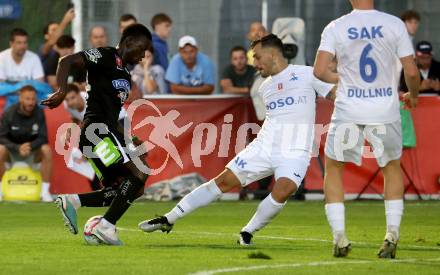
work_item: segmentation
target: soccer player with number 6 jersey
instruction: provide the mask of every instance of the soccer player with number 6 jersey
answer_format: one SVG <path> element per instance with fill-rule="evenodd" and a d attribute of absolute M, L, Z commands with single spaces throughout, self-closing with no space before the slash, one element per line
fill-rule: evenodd
<path fill-rule="evenodd" d="M 283 55 L 283 44 L 277 36 L 271 34 L 253 42 L 252 47 L 254 54 L 254 66 L 260 71 L 262 76 L 267 78 L 262 84 L 259 89 L 266 106 L 266 117 L 263 125 L 257 137 L 227 165 L 225 170 L 215 178 L 200 186 L 187 195 L 169 212 L 163 216 L 153 219 L 144 221 L 139 224 L 140 229 L 146 232 L 152 232 L 158 230 L 169 232 L 177 220 L 182 218 L 196 209 L 209 204 L 219 198 L 221 194 L 229 191 L 234 188 L 247 185 L 262 178 L 274 174 L 276 181 L 271 193 L 260 203 L 255 214 L 246 226 L 242 228 L 238 242 L 241 245 L 250 245 L 254 233 L 269 223 L 283 208 L 287 200 L 297 189 L 305 175 L 310 162 L 314 131 L 316 100 L 316 93 L 322 96 L 332 97 L 336 89 L 333 85 L 320 81 L 313 76 L 313 69 L 308 66 L 289 65 Z"/>
<path fill-rule="evenodd" d="M 326 203 L 325 212 L 333 233 L 334 243 L 333 255 L 337 257 L 345 257 L 351 249 L 351 245 L 345 233 L 344 191 L 342 181 L 342 171 L 346 162 L 352 162 L 360 166 L 365 139 L 369 142 L 384 176 L 385 213 L 387 226 L 384 242 L 378 253 L 379 258 L 394 258 L 399 237 L 399 230 L 403 209 L 403 198 L 404 188 L 400 164 L 402 149 L 402 138 L 396 72 L 396 58 L 400 58 L 409 92 L 404 95 L 407 109 L 416 106 L 419 87 L 419 73 L 414 60 L 414 51 L 404 23 L 397 17 L 375 10 L 373 0 L 350 0 L 354 11 L 329 23 L 323 31 L 315 63 L 314 73 L 317 78 L 330 83 L 338 83 L 338 87 L 334 110 L 325 146 L 326 163 L 325 168 L 324 187 Z M 337 73 L 332 72 L 328 67 L 335 56 L 337 60 Z"/>

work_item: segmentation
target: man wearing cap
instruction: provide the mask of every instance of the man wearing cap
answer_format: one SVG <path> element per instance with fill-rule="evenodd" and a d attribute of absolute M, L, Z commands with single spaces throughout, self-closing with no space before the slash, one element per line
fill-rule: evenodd
<path fill-rule="evenodd" d="M 416 46 L 416 62 L 420 72 L 421 81 L 420 88 L 420 93 L 431 94 L 436 94 L 440 95 L 440 63 L 433 59 L 432 43 L 425 41 L 420 41 Z M 401 86 L 400 90 L 405 92 L 408 90 L 402 74 L 400 81 Z"/>
<path fill-rule="evenodd" d="M 215 84 L 215 71 L 213 62 L 204 54 L 198 51 L 197 43 L 194 37 L 190 36 L 184 36 L 179 39 L 178 45 L 179 47 L 179 53 L 173 56 L 166 73 L 166 79 L 170 84 L 171 92 L 175 94 L 210 94 L 213 92 Z"/>

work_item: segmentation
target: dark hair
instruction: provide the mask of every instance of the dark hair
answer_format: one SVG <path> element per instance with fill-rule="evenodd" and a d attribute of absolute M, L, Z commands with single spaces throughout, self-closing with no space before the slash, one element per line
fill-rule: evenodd
<path fill-rule="evenodd" d="M 135 38 L 145 37 L 150 41 L 152 40 L 152 36 L 150 30 L 149 32 L 148 28 L 141 24 L 133 24 L 125 28 L 123 32 L 120 40 L 120 44 L 122 44 L 122 42 L 128 38 L 132 37 Z"/>
<path fill-rule="evenodd" d="M 71 83 L 67 85 L 67 91 L 68 93 L 71 92 L 79 93 L 80 91 L 77 85 Z"/>
<path fill-rule="evenodd" d="M 15 28 L 11 31 L 10 35 L 10 39 L 11 43 L 13 40 L 14 42 L 15 36 L 26 36 L 27 38 L 28 34 L 24 29 L 20 28 Z"/>
<path fill-rule="evenodd" d="M 35 88 L 31 85 L 26 85 L 22 87 L 19 90 L 19 92 L 20 94 L 25 91 L 32 91 L 36 93 L 37 92 Z"/>
<path fill-rule="evenodd" d="M 251 45 L 251 49 L 255 48 L 256 45 L 261 43 L 262 48 L 269 47 L 278 49 L 282 54 L 284 49 L 282 41 L 277 36 L 273 34 L 270 34 L 265 36 L 260 39 L 253 41 Z"/>
<path fill-rule="evenodd" d="M 238 51 L 243 51 L 246 56 L 246 52 L 247 52 L 245 48 L 241 46 L 233 46 L 235 47 L 231 48 L 230 52 L 230 56 L 232 56 L 232 53 Z"/>
<path fill-rule="evenodd" d="M 133 21 L 137 22 L 137 20 L 135 16 L 131 14 L 124 14 L 120 17 L 119 21 L 120 22 L 118 23 L 127 21 L 131 20 L 135 20 Z"/>
<path fill-rule="evenodd" d="M 44 26 L 43 31 L 43 35 L 44 35 L 48 34 L 50 25 L 55 24 L 56 24 L 58 23 L 54 21 L 50 21 L 49 23 Z"/>
<path fill-rule="evenodd" d="M 166 22 L 172 24 L 172 20 L 167 14 L 163 13 L 159 13 L 155 15 L 154 15 L 151 20 L 151 25 L 154 30 L 155 28 L 155 26 L 164 22 Z"/>
<path fill-rule="evenodd" d="M 75 44 L 75 40 L 72 36 L 68 35 L 61 35 L 56 42 L 56 46 L 59 48 L 64 49 L 69 48 L 73 48 Z"/>
<path fill-rule="evenodd" d="M 417 11 L 413 10 L 407 10 L 403 12 L 400 17 L 402 21 L 406 22 L 407 21 L 413 19 L 417 19 L 415 20 L 420 21 L 421 19 L 420 15 Z"/>

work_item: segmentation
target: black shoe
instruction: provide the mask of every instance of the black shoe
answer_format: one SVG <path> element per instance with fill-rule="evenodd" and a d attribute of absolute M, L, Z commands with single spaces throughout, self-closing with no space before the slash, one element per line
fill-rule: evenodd
<path fill-rule="evenodd" d="M 240 232 L 240 237 L 238 241 L 237 239 L 237 244 L 244 246 L 248 246 L 253 245 L 252 241 L 253 235 L 245 231 L 241 231 L 243 232 Z"/>
<path fill-rule="evenodd" d="M 170 224 L 165 216 L 161 216 L 150 220 L 146 220 L 142 222 L 141 221 L 138 225 L 141 230 L 145 232 L 153 232 L 159 230 L 163 232 L 169 233 L 172 229 L 174 224 Z"/>

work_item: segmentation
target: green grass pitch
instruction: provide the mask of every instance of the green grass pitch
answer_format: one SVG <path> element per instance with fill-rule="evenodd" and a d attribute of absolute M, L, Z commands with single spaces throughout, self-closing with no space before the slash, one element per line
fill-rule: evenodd
<path fill-rule="evenodd" d="M 105 209 L 93 208 L 83 208 L 79 210 L 80 233 L 72 236 L 63 225 L 61 217 L 54 205 L 39 203 L 0 203 L 0 274 L 190 274 L 401 274 L 440 274 L 440 201 L 416 202 L 406 202 L 397 256 L 395 260 L 378 259 L 376 254 L 385 232 L 385 222 L 383 202 L 347 202 L 346 207 L 348 236 L 353 243 L 353 250 L 348 258 L 338 259 L 331 256 L 331 235 L 325 216 L 322 202 L 289 202 L 280 215 L 270 224 L 254 236 L 255 247 L 245 248 L 236 246 L 237 234 L 253 214 L 259 202 L 218 202 L 194 212 L 177 223 L 170 234 L 159 233 L 145 234 L 137 230 L 137 222 L 168 211 L 175 203 L 136 202 L 118 224 L 120 236 L 124 243 L 123 247 L 87 246 L 82 239 L 82 227 L 87 218 L 103 213 Z"/>

